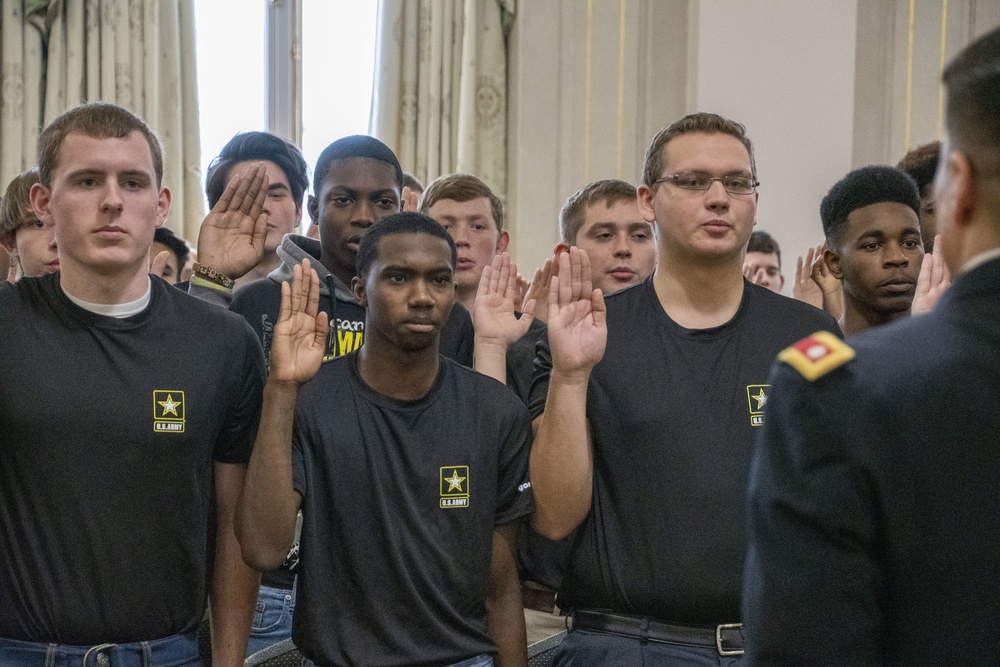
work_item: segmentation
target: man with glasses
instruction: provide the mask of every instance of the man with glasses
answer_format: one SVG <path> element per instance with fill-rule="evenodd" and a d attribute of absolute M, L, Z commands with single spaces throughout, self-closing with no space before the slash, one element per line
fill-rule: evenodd
<path fill-rule="evenodd" d="M 658 263 L 651 280 L 604 298 L 592 286 L 588 256 L 575 248 L 559 257 L 559 274 L 551 286 L 547 340 L 543 340 L 530 403 L 538 431 L 531 455 L 531 478 L 536 497 L 536 528 L 554 540 L 578 530 L 559 598 L 561 608 L 573 609 L 573 630 L 561 646 L 555 664 L 736 665 L 742 653 L 740 586 L 744 555 L 744 494 L 753 439 L 764 420 L 768 368 L 780 349 L 819 329 L 839 333 L 835 321 L 823 312 L 744 280 L 742 255 L 755 222 L 758 186 L 751 144 L 742 125 L 713 114 L 698 113 L 683 118 L 657 134 L 647 152 L 642 183 L 638 189 L 640 214 L 656 226 Z"/>

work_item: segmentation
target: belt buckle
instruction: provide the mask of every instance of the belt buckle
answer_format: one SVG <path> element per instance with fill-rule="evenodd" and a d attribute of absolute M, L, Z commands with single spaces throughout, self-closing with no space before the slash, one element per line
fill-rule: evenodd
<path fill-rule="evenodd" d="M 716 641 L 716 645 L 718 652 L 721 656 L 733 656 L 744 655 L 744 649 L 727 649 L 723 648 L 722 639 L 722 631 L 730 629 L 740 629 L 743 625 L 740 623 L 733 623 L 729 624 L 723 624 L 717 625 L 715 635 Z"/>

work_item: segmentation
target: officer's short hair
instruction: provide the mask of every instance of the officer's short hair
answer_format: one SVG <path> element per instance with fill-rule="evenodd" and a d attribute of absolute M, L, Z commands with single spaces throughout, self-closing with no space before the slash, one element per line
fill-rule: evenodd
<path fill-rule="evenodd" d="M 867 205 L 885 202 L 898 202 L 911 208 L 919 218 L 920 210 L 920 199 L 915 180 L 907 174 L 891 166 L 880 165 L 863 167 L 852 171 L 834 185 L 821 202 L 820 213 L 824 232 L 829 246 L 835 245 L 850 213 Z"/>
<path fill-rule="evenodd" d="M 584 223 L 587 210 L 599 202 L 604 202 L 608 207 L 621 202 L 636 202 L 637 194 L 635 186 L 622 180 L 610 179 L 604 179 L 589 184 L 568 198 L 561 210 L 559 218 L 561 241 L 569 245 L 575 245 L 578 234 Z"/>
<path fill-rule="evenodd" d="M 118 105 L 105 102 L 92 102 L 75 107 L 65 112 L 52 121 L 39 136 L 37 146 L 37 156 L 40 182 L 47 187 L 51 187 L 51 180 L 58 163 L 58 157 L 61 144 L 70 133 L 78 133 L 95 138 L 126 138 L 131 132 L 136 131 L 143 135 L 149 145 L 155 174 L 157 187 L 162 186 L 163 166 L 163 154 L 159 139 L 143 120 L 128 110 Z"/>
<path fill-rule="evenodd" d="M 444 227 L 432 218 L 423 214 L 414 212 L 403 212 L 388 216 L 375 223 L 361 239 L 357 256 L 356 271 L 358 277 L 365 280 L 372 265 L 378 257 L 381 239 L 388 235 L 408 233 L 424 233 L 446 240 L 451 251 L 451 262 L 453 269 L 457 262 L 457 249 L 453 239 Z"/>
<path fill-rule="evenodd" d="M 308 168 L 306 161 L 297 147 L 275 135 L 261 131 L 249 131 L 236 134 L 223 148 L 218 156 L 211 161 L 208 167 L 205 186 L 209 207 L 214 207 L 222 195 L 230 179 L 231 168 L 241 162 L 260 160 L 270 160 L 282 170 L 289 183 L 297 211 L 302 207 L 303 196 L 309 185 Z"/>
<path fill-rule="evenodd" d="M 944 71 L 942 79 L 946 90 L 946 122 L 948 134 L 954 148 L 960 148 L 974 159 L 982 160 L 989 156 L 990 168 L 997 169 L 1000 156 L 1000 27 L 979 38 L 954 58 Z"/>

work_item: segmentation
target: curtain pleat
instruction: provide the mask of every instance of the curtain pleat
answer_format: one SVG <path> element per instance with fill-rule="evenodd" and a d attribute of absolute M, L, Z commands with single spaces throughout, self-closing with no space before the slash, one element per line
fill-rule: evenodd
<path fill-rule="evenodd" d="M 506 190 L 507 70 L 506 40 L 514 11 L 513 0 L 421 0 L 417 2 L 402 0 L 382 0 L 380 4 L 370 131 L 394 150 L 404 167 L 426 183 L 443 174 L 465 171 L 481 178 L 502 198 Z"/>
<path fill-rule="evenodd" d="M 64 111 L 85 101 L 110 101 L 121 105 L 140 115 L 161 138 L 165 156 L 164 185 L 172 189 L 173 201 L 167 226 L 194 242 L 205 211 L 200 169 L 200 141 L 195 48 L 194 0 L 3 0 L 0 15 L 0 88 L 0 188 L 35 163 L 35 142 L 42 127 Z"/>

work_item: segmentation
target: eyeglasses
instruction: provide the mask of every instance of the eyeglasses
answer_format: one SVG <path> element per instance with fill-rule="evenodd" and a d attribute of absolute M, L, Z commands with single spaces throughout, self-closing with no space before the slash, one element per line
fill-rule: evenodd
<path fill-rule="evenodd" d="M 756 188 L 760 183 L 748 175 L 730 175 L 722 177 L 715 177 L 702 172 L 688 171 L 656 179 L 653 184 L 669 181 L 673 181 L 678 188 L 694 191 L 705 191 L 709 189 L 714 181 L 720 181 L 727 193 L 737 195 L 749 195 L 754 193 Z"/>

